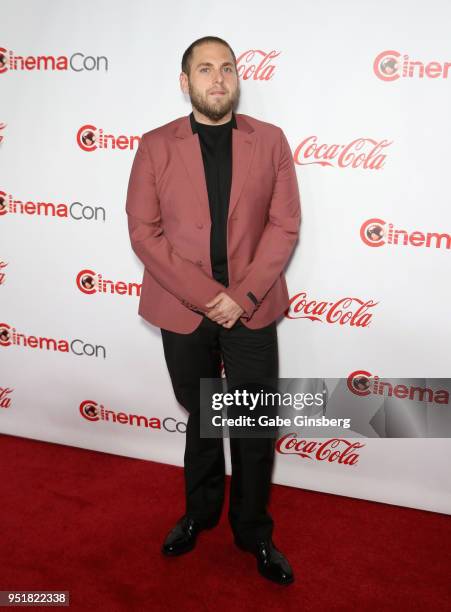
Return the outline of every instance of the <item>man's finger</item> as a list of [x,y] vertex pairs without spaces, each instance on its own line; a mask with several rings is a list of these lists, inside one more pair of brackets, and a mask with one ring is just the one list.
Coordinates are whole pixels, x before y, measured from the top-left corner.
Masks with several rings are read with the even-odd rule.
[[206,307],[210,307],[214,306],[222,301],[223,297],[223,294],[221,293],[220,292],[217,296],[208,302],[206,303]]

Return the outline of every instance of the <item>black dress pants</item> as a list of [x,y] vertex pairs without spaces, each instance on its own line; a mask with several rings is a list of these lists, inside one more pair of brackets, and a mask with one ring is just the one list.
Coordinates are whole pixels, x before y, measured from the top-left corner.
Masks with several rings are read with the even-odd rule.
[[[245,378],[257,382],[261,379],[276,379],[278,375],[278,344],[276,322],[262,328],[253,330],[246,327],[239,319],[229,330],[205,316],[198,328],[188,335],[161,329],[164,353],[176,399],[189,413],[187,425],[184,465],[186,513],[205,526],[213,526],[219,521],[224,499],[225,472],[224,443],[222,438],[200,438],[200,378],[219,378],[222,355],[229,390]],[[253,548],[258,540],[272,537],[273,521],[267,510],[274,458],[275,438],[240,438],[230,437],[230,449],[232,472],[228,518],[233,532],[246,546]]]

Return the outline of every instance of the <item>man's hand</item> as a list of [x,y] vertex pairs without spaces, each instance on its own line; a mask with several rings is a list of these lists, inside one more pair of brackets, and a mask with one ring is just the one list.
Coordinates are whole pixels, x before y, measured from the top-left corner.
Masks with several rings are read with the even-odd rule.
[[207,303],[206,307],[211,309],[205,313],[208,318],[222,325],[226,328],[231,328],[244,311],[237,303],[224,292],[220,292],[215,298]]

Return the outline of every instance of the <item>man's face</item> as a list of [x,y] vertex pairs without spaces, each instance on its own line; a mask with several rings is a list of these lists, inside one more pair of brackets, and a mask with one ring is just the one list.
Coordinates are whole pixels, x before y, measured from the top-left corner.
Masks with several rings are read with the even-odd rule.
[[217,43],[204,43],[195,47],[193,51],[189,76],[182,72],[180,76],[180,83],[183,91],[189,94],[192,106],[201,114],[213,121],[218,121],[231,111],[238,102],[240,92],[239,83],[235,62],[228,48],[224,45]]

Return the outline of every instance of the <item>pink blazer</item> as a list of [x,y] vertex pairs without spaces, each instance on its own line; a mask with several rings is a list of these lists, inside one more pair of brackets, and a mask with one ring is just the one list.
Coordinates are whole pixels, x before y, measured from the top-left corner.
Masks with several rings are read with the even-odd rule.
[[133,161],[127,192],[126,209],[131,246],[144,265],[144,272],[138,312],[150,324],[180,333],[191,333],[201,322],[205,304],[223,290],[243,308],[242,322],[249,328],[256,329],[270,324],[290,306],[284,269],[298,238],[300,222],[300,198],[293,158],[286,136],[279,127],[244,114],[236,114],[237,129],[232,129],[232,182],[228,214],[227,241],[229,287],[225,287],[212,277],[210,258],[210,213],[203,161],[198,134],[193,135],[188,114],[143,134]]

